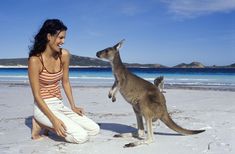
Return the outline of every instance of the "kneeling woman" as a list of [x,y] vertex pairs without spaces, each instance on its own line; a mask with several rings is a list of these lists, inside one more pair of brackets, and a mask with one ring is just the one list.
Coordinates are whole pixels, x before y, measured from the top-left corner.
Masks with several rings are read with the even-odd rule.
[[[56,19],[50,19],[45,21],[37,34],[34,38],[34,42],[30,50],[28,62],[28,74],[31,87],[34,98],[34,115],[32,121],[32,139],[41,139],[42,137],[40,133],[43,127],[44,128],[54,131],[58,135],[65,138],[66,141],[74,143],[82,143],[88,140],[88,135],[94,135],[98,134],[100,129],[98,125],[93,121],[84,115],[83,109],[78,107],[75,105],[69,80],[69,63],[70,55],[68,51],[60,47],[64,42],[67,28],[60,20]],[[71,109],[67,107],[63,104],[60,88],[60,81],[62,81],[62,85],[71,107]]]

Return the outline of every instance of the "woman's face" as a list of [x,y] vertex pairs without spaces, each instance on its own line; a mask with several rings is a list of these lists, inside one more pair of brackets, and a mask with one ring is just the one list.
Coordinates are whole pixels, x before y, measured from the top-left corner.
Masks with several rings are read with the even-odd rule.
[[51,49],[52,50],[56,52],[60,52],[61,48],[62,45],[64,44],[66,35],[66,31],[61,31],[57,33],[58,34],[52,35],[48,34],[48,41],[49,39],[48,45]]

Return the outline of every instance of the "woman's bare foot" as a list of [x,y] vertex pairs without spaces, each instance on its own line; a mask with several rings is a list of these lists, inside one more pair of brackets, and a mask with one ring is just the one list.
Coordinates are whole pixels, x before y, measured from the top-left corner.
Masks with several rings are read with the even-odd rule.
[[42,129],[42,128],[37,121],[33,118],[32,119],[32,137],[30,137],[34,140],[40,140],[44,138],[40,135],[40,133]]

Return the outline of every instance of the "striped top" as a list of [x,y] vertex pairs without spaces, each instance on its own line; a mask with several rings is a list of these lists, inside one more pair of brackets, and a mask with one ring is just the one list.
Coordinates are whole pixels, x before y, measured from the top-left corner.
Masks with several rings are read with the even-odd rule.
[[43,68],[39,75],[40,89],[40,93],[42,98],[45,99],[56,97],[60,99],[62,99],[60,87],[59,83],[62,78],[63,72],[62,66],[61,57],[59,57],[60,61],[60,70],[58,72],[52,73],[48,71],[44,65],[42,56],[40,56],[40,60],[42,64]]

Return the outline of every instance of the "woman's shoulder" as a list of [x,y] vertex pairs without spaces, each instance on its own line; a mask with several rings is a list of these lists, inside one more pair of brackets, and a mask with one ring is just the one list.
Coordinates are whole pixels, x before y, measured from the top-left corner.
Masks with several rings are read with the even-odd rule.
[[62,56],[69,56],[70,54],[69,50],[62,48],[61,52]]
[[38,56],[31,56],[28,60],[29,64],[34,64],[38,65],[40,62],[41,64],[40,57]]
[[41,70],[42,68],[42,63],[39,56],[31,56],[28,60],[28,67],[35,70]]
[[68,63],[69,63],[70,59],[70,55],[71,56],[69,51],[66,49],[62,49],[61,52],[61,59],[63,64]]
[[70,50],[64,49],[61,50],[61,55],[62,59],[69,59],[71,55],[69,51]]

